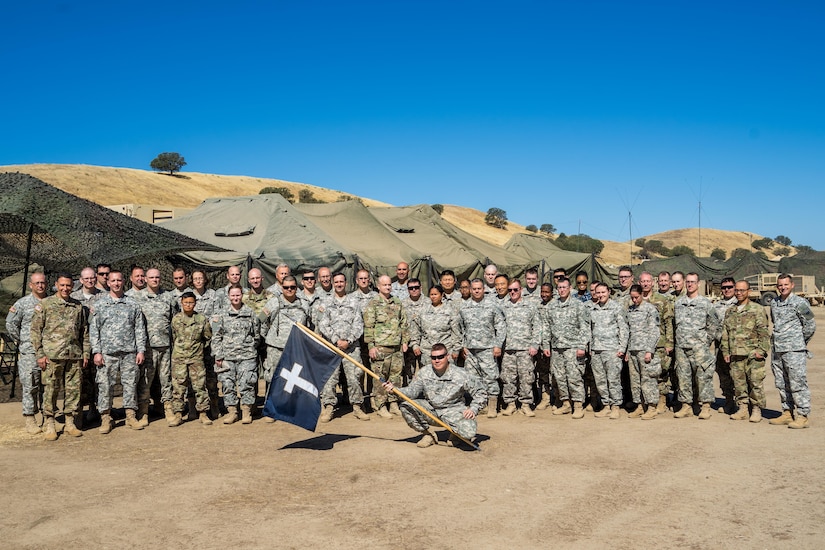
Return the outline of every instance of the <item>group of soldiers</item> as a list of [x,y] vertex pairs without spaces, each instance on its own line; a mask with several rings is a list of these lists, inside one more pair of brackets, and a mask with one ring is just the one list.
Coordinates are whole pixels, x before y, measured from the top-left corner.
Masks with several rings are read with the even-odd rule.
[[[285,263],[276,267],[276,283],[266,288],[260,269],[249,269],[245,286],[239,267],[228,268],[225,286],[212,290],[205,271],[174,270],[172,291],[162,289],[160,270],[131,267],[127,292],[124,274],[104,264],[83,269],[77,285],[70,274],[58,274],[55,294],[48,297],[45,274],[33,273],[29,282],[31,293],[15,303],[7,317],[7,330],[19,343],[19,366],[26,430],[54,441],[58,436],[54,420],[60,386],[64,389],[65,434],[81,436],[84,418],[100,416],[100,433],[113,429],[112,404],[116,382],[122,384],[126,426],[139,431],[149,425],[149,402],[162,407],[167,425],[175,427],[187,419],[209,424],[221,415],[224,424],[252,422],[261,391],[265,395],[295,322],[314,330],[347,356],[321,391],[321,423],[333,420],[339,401],[347,401],[358,420],[401,416],[422,435],[420,447],[435,443],[428,418],[398,398],[399,391],[447,423],[464,439],[473,439],[477,414],[534,417],[537,409],[581,419],[590,410],[596,418],[619,419],[624,408],[628,417],[650,420],[672,408],[675,418],[709,419],[714,398],[713,373],[717,372],[730,419],[760,422],[765,402],[763,382],[769,355],[782,402],[782,415],[769,423],[807,428],[811,402],[806,379],[807,345],[816,328],[808,302],[793,293],[793,278],[783,274],[777,280],[778,297],[771,303],[772,336],[765,308],[749,300],[749,283],[726,278],[721,283],[722,298],[715,303],[699,293],[699,275],[662,272],[656,277],[644,271],[636,283],[630,267],[620,267],[617,290],[578,271],[571,279],[563,268],[553,271],[553,283],[540,284],[536,269],[526,271],[523,282],[487,265],[482,278],[458,281],[453,271],[444,271],[424,296],[421,280],[409,277],[409,266],[402,262],[396,268],[396,277],[378,276],[374,290],[368,270],[355,273],[355,291],[347,292],[347,277],[326,267],[300,272],[301,285]],[[368,365],[386,384],[365,385],[361,365]],[[42,400],[42,424],[34,419]]]

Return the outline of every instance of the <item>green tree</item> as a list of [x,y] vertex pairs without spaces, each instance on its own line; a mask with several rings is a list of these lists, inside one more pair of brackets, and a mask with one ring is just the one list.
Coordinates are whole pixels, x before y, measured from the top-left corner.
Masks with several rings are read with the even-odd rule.
[[744,258],[750,255],[752,253],[748,250],[743,248],[737,248],[732,251],[730,256],[731,258],[740,259]]
[[553,224],[545,223],[540,226],[539,230],[543,233],[550,235],[556,232],[556,229]]
[[178,152],[164,152],[159,154],[156,158],[151,161],[150,166],[153,170],[167,172],[171,175],[178,171],[187,164],[183,157]]
[[485,223],[494,227],[502,229],[505,229],[507,225],[507,215],[505,211],[499,208],[492,207],[488,210],[485,219]]
[[771,248],[773,245],[773,240],[769,238],[765,237],[765,238],[755,240],[750,244],[753,248],[758,250],[764,248]]
[[555,240],[555,244],[560,248],[565,250],[599,254],[604,249],[604,243],[585,234],[572,235],[568,236],[561,233]]
[[646,248],[646,239],[644,238],[637,238],[634,244],[638,247],[644,249]]
[[774,239],[774,241],[782,245],[787,246],[791,246],[792,242],[790,238],[781,234]]
[[722,261],[726,260],[726,251],[721,248],[717,247],[711,252],[710,257]]
[[782,246],[777,248],[773,251],[775,255],[780,256],[788,256],[790,253],[790,248],[786,246]]
[[674,247],[670,251],[673,256],[690,255],[695,256],[695,253],[693,249],[685,245],[678,245]]
[[435,211],[440,215],[444,214],[443,213],[444,208],[443,204],[438,203],[436,204],[431,205],[431,208]]
[[815,252],[815,250],[811,247],[807,245],[801,245],[799,244],[795,246],[797,253],[802,254]]
[[291,203],[295,202],[294,201],[294,195],[288,188],[284,187],[275,187],[270,186],[262,188],[259,192],[259,194],[278,194],[282,195],[285,199]]
[[538,232],[538,229],[536,225],[532,224],[525,227],[526,230],[532,233],[534,233]]
[[303,189],[299,191],[299,203],[314,204],[324,203],[325,201],[319,199],[314,196],[314,192],[308,189]]

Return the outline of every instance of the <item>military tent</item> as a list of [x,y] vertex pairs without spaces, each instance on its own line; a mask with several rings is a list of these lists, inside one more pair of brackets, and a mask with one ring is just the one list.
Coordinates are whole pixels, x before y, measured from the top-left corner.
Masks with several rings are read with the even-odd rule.
[[504,248],[513,252],[518,253],[530,259],[531,264],[539,270],[540,281],[550,282],[553,269],[564,268],[570,276],[581,270],[587,272],[591,281],[601,281],[613,284],[617,282],[617,270],[607,268],[598,263],[593,254],[562,250],[547,238],[542,236],[519,233],[509,239]]
[[717,260],[713,258],[700,258],[690,255],[682,255],[671,258],[656,260],[648,260],[639,265],[633,267],[634,274],[638,277],[641,272],[647,271],[654,275],[662,271],[667,271],[671,273],[678,271],[685,273],[694,272],[698,274],[701,280],[705,281],[710,285],[719,284],[722,278],[729,276],[737,280],[742,279],[746,276],[762,273],[778,272],[779,262],[768,260],[756,253],[752,253],[740,258],[731,258],[725,261]]

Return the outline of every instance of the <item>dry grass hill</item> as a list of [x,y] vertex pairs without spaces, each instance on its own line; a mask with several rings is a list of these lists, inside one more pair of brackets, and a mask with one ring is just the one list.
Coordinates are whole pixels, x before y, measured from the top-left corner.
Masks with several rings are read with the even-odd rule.
[[[229,176],[186,172],[171,176],[167,174],[135,169],[80,165],[48,164],[0,166],[0,172],[17,171],[29,174],[70,193],[103,205],[132,204],[148,204],[168,207],[193,208],[209,197],[255,195],[264,187],[286,187],[297,197],[300,191],[305,189],[311,191],[315,198],[328,202],[337,201],[343,195],[353,195],[349,192],[323,188],[307,184],[274,179],[243,176]],[[749,248],[751,240],[760,239],[760,235],[743,232],[724,231],[706,228],[700,229],[692,228],[667,231],[642,238],[661,240],[666,247],[671,248],[679,244],[690,246],[699,256],[708,256],[714,248],[722,248],[728,255],[736,248]],[[509,220],[507,229],[495,228],[484,223],[485,213],[469,208],[445,204],[443,218],[473,235],[497,245],[502,245],[516,233],[525,232],[525,227]],[[602,262],[616,266],[628,263],[632,252],[639,249],[627,242],[603,241],[605,247],[600,256]],[[377,200],[361,197],[366,206],[390,206]],[[766,251],[769,257],[773,257],[770,251]]]

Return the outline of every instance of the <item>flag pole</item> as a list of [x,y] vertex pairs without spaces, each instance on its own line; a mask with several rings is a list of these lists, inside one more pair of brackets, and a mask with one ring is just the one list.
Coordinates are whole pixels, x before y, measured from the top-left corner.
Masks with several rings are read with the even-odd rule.
[[[302,324],[298,323],[294,323],[301,331],[341,357],[349,361],[373,378],[383,384],[385,380],[380,376],[372,371],[332,344]],[[408,397],[393,387],[393,393],[408,402],[412,406],[424,414],[436,423],[475,449],[481,451],[478,445],[456,433],[450,426],[434,415],[422,407],[412,399]]]

